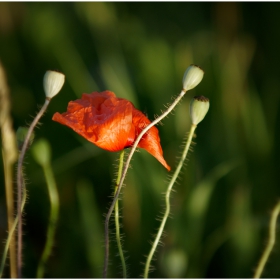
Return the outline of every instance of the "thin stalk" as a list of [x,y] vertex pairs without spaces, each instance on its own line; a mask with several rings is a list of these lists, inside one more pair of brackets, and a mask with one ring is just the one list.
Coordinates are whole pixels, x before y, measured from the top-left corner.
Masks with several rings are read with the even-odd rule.
[[[19,216],[17,215],[9,232],[7,240],[5,246],[1,262],[0,271],[0,278],[2,278],[2,276],[4,269],[7,256],[10,244],[14,235],[14,233],[18,223],[18,220]],[[22,201],[21,210],[22,212],[26,201],[26,190],[27,189],[23,188],[23,194]]]
[[[10,96],[6,78],[5,71],[0,60],[0,124],[2,143],[2,154],[4,169],[5,186],[6,200],[7,213],[8,227],[8,232],[11,231],[14,224],[14,202],[13,179],[13,172],[14,164],[18,158],[18,150],[16,144],[16,139],[14,129],[13,131],[12,119],[10,115],[11,107]],[[17,278],[16,253],[16,248],[15,235],[13,235],[9,244],[10,275],[11,278]]]
[[9,234],[10,238],[9,244],[10,250],[10,273],[11,273],[10,277],[12,278],[16,278],[17,271],[16,268],[16,253],[15,240],[15,236],[13,235],[10,236],[11,231],[15,232],[13,228],[15,223],[14,216],[14,204],[13,183],[13,163],[8,160],[4,154],[5,153],[3,150],[3,156],[4,172],[5,182],[6,198],[7,208],[8,226],[8,230]]
[[49,105],[50,99],[46,98],[45,102],[43,106],[37,115],[34,119],[29,128],[24,142],[22,148],[21,152],[19,156],[17,168],[17,202],[18,224],[18,240],[17,261],[17,274],[18,278],[22,278],[21,269],[22,271],[22,213],[21,206],[23,189],[24,189],[22,177],[22,169],[24,157],[33,131],[39,120],[43,115]]
[[170,213],[170,194],[173,186],[177,179],[187,155],[194,133],[195,130],[197,126],[193,124],[192,125],[189,134],[188,139],[180,160],[177,167],[167,188],[167,191],[165,197],[166,209],[157,234],[152,246],[152,247],[146,261],[144,273],[144,278],[148,278],[148,274],[150,269],[150,264],[161,237],[168,217]]
[[134,143],[128,156],[126,162],[118,187],[111,205],[105,219],[105,255],[103,273],[103,278],[107,277],[108,264],[109,256],[109,221],[115,206],[116,202],[118,199],[127,171],[132,157],[136,149],[138,144],[145,133],[153,126],[159,122],[169,114],[175,107],[179,102],[186,92],[185,90],[182,90],[178,96],[167,110],[161,115],[152,122],[145,128],[142,131],[139,135]]
[[54,237],[58,219],[59,211],[59,197],[54,177],[50,164],[49,163],[47,164],[42,166],[47,184],[50,201],[50,214],[48,227],[47,234],[47,238],[44,250],[40,261],[38,266],[37,273],[37,278],[43,278],[45,267],[46,262],[49,257],[50,256],[54,241]]
[[[118,199],[115,205],[115,219],[116,235],[116,239],[118,248],[123,270],[123,278],[125,278],[127,277],[127,273],[125,260],[122,248],[120,233],[119,218],[119,201]],[[119,165],[118,175],[115,188],[115,193],[116,193],[121,176],[123,167],[124,151],[123,149],[120,154]]]
[[267,263],[269,256],[270,255],[275,243],[276,237],[276,230],[277,220],[280,210],[280,201],[279,201],[274,208],[271,215],[269,230],[269,237],[268,242],[264,251],[262,255],[256,270],[253,278],[260,278],[266,263]]

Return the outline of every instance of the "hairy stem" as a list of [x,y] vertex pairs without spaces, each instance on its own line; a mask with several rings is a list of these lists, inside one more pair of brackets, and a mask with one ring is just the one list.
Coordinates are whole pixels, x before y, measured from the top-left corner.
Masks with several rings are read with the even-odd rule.
[[190,131],[186,145],[182,154],[181,158],[175,171],[167,188],[165,199],[166,209],[157,234],[152,246],[152,247],[146,261],[144,273],[144,278],[148,278],[148,274],[150,269],[150,264],[161,237],[168,217],[170,213],[170,194],[173,186],[177,179],[187,155],[196,127],[197,126],[193,124],[190,130]]
[[18,237],[17,264],[17,274],[18,278],[22,278],[21,272],[22,268],[22,213],[23,209],[21,210],[22,195],[24,186],[23,184],[22,175],[22,169],[24,157],[29,144],[30,138],[35,127],[49,105],[50,99],[47,98],[43,106],[37,115],[34,119],[29,128],[24,142],[22,148],[21,152],[19,156],[18,163],[17,168],[18,166],[17,175],[17,202],[18,224]]
[[262,255],[256,270],[253,278],[260,278],[266,263],[267,263],[269,256],[274,246],[276,237],[276,230],[277,220],[280,210],[280,201],[279,201],[274,208],[272,212],[270,221],[269,230],[269,237],[268,242],[264,251]]
[[111,205],[105,219],[105,258],[103,272],[103,277],[106,278],[107,276],[108,265],[109,253],[109,231],[108,227],[109,225],[109,221],[111,216],[120,192],[130,163],[132,157],[136,149],[138,144],[145,133],[153,126],[159,122],[169,114],[175,107],[179,102],[186,92],[185,90],[182,90],[178,96],[167,110],[161,115],[152,122],[145,128],[142,131],[139,135],[134,143],[128,156],[126,162],[118,187]]
[[[118,248],[123,270],[123,278],[126,278],[127,276],[126,265],[124,256],[122,248],[120,233],[119,218],[119,200],[117,200],[115,206],[115,219],[116,235],[116,239]],[[116,193],[120,179],[122,173],[123,165],[124,154],[124,150],[120,152],[119,166],[118,175],[115,188],[115,193]]]

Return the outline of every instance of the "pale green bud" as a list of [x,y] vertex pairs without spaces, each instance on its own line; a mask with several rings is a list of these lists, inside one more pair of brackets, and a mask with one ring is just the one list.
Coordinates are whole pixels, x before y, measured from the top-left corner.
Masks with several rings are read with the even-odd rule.
[[184,74],[182,82],[183,82],[183,90],[186,91],[190,90],[197,86],[201,81],[202,80],[204,75],[204,71],[198,66],[191,64],[186,70]]
[[204,118],[208,111],[210,106],[209,99],[203,96],[196,96],[191,100],[190,105],[190,113],[192,124],[196,125],[201,122]]
[[[19,127],[16,132],[16,139],[17,141],[18,149],[21,150],[23,145],[29,129],[28,127]],[[33,141],[35,136],[33,131],[29,139],[28,146],[28,147],[31,146],[31,145]]]
[[41,166],[45,166],[49,164],[50,164],[51,156],[51,148],[49,143],[46,139],[42,138],[38,140],[37,140],[32,147],[32,152],[33,156],[37,163],[41,165]]
[[59,72],[50,70],[45,73],[43,81],[44,89],[46,97],[50,99],[56,95],[57,94],[58,94],[62,87],[65,81],[65,75]]

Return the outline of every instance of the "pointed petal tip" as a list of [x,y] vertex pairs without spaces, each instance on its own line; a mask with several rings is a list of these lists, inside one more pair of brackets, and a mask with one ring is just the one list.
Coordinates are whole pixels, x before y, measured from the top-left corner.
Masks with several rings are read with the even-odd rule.
[[162,160],[160,160],[157,158],[164,167],[169,171],[171,171],[171,168],[166,162],[162,157]]

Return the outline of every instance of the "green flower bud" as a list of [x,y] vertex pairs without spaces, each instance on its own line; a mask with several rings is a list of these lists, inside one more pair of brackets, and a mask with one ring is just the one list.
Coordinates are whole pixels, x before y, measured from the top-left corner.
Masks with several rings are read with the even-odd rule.
[[[16,132],[16,137],[18,149],[21,150],[25,140],[27,134],[29,129],[28,127],[19,127]],[[33,131],[32,133],[29,140],[28,147],[31,146],[31,145],[33,141],[35,136]]]
[[50,71],[50,70],[45,73],[43,81],[44,89],[46,97],[50,99],[56,95],[61,89],[65,81],[65,75],[59,72],[55,71]]
[[204,71],[198,66],[191,64],[186,70],[184,74],[182,82],[183,82],[183,90],[186,91],[190,90],[197,86],[201,81],[204,75]]
[[50,164],[51,156],[51,148],[49,142],[45,139],[42,138],[42,139],[37,140],[32,147],[32,152],[33,156],[37,163],[41,165],[41,166],[45,166],[49,164]]
[[195,96],[190,103],[190,113],[192,124],[196,125],[201,122],[204,118],[208,111],[210,106],[209,99],[203,96]]

